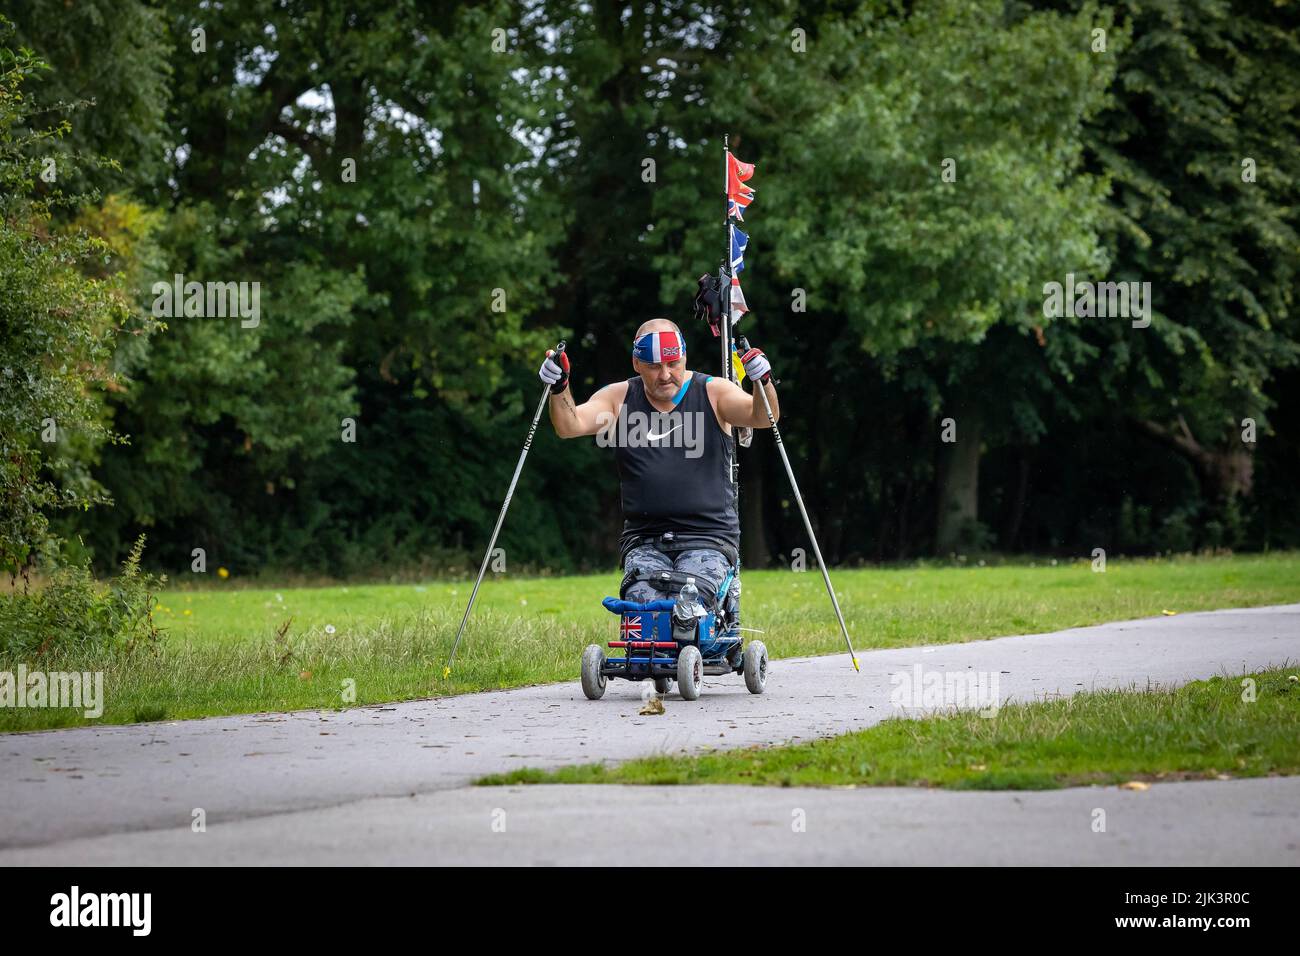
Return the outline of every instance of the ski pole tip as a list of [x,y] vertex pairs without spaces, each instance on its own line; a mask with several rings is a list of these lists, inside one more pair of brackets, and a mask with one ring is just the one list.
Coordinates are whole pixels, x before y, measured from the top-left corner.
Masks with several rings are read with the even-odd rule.
[[860,673],[860,669],[858,660],[854,654],[851,659],[856,672]]

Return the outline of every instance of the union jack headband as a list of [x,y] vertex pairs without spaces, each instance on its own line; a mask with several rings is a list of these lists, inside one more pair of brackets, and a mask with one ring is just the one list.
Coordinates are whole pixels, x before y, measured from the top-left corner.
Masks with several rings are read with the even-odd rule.
[[675,331],[655,331],[646,333],[635,339],[632,351],[633,357],[650,364],[675,361],[685,356],[685,346],[681,335]]

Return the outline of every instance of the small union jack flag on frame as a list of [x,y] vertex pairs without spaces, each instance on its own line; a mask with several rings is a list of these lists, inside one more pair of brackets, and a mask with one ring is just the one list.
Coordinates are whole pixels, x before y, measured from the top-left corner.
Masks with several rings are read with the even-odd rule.
[[623,640],[629,640],[640,639],[642,634],[641,616],[625,616],[622,621],[621,626],[621,632]]

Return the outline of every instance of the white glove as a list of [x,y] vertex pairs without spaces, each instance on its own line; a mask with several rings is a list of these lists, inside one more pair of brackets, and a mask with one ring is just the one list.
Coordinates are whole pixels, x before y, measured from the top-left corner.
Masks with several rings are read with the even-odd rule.
[[539,376],[543,382],[551,386],[552,393],[557,394],[561,392],[567,387],[569,375],[569,361],[566,353],[562,352],[558,353],[559,362],[554,358],[558,354],[553,350],[548,350],[545,358],[539,370]]
[[763,352],[756,348],[750,348],[741,358],[746,376],[752,380],[763,382],[771,376],[771,364]]

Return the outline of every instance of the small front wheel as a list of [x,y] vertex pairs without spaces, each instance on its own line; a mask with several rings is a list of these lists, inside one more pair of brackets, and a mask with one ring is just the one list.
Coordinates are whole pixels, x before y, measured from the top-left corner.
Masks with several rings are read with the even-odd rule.
[[691,701],[699,698],[702,687],[703,670],[701,653],[695,645],[685,645],[679,654],[677,665],[677,680],[681,697],[685,700]]
[[665,677],[654,678],[654,687],[656,692],[662,696],[668,694],[671,689],[672,683],[672,678]]
[[746,686],[752,694],[762,694],[765,688],[768,665],[768,655],[764,644],[760,641],[752,641],[746,645],[743,657],[743,666]]
[[607,685],[607,679],[602,672],[605,661],[605,655],[600,645],[592,644],[585,649],[582,656],[581,669],[581,683],[584,694],[589,700],[599,700],[603,695]]

